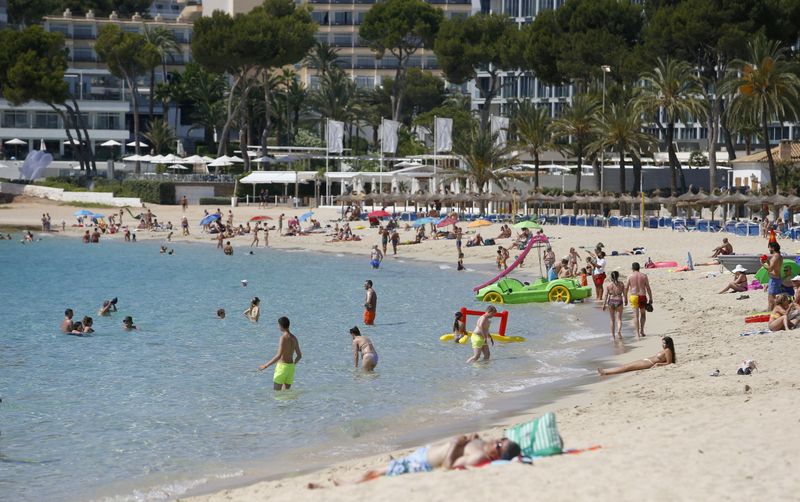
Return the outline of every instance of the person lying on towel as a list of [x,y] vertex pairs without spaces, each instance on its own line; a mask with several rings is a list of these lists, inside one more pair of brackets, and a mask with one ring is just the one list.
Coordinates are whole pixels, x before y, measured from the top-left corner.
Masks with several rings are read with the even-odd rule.
[[477,434],[460,436],[449,441],[421,447],[405,457],[391,460],[386,467],[371,470],[364,474],[356,483],[364,482],[384,476],[393,476],[410,473],[429,472],[438,469],[448,470],[476,466],[498,460],[510,460],[520,455],[521,450],[518,444],[506,438],[483,440]]

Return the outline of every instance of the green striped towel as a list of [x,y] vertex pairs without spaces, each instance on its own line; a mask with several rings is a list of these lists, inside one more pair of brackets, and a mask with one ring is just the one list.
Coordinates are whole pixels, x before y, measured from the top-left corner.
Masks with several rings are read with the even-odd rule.
[[517,425],[506,430],[505,435],[508,439],[517,443],[520,447],[523,455],[528,457],[539,456],[548,456],[561,454],[563,449],[563,442],[558,432],[554,413],[548,413],[529,422]]

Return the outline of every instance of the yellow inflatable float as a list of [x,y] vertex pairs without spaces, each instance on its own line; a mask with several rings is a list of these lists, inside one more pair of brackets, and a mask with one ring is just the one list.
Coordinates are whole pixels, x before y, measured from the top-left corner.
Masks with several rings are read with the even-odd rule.
[[[490,334],[494,341],[505,343],[518,342],[523,342],[527,340],[524,337],[518,336],[503,336],[497,333]],[[445,342],[449,342],[454,340],[455,334],[453,333],[448,333],[440,336],[440,341]],[[472,333],[468,331],[468,335],[462,336],[458,343],[462,344],[466,344],[469,340],[469,338]]]

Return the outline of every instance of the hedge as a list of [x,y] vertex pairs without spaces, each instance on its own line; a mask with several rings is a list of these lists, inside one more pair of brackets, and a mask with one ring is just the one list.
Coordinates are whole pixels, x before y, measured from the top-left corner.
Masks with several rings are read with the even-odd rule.
[[215,205],[219,206],[224,205],[229,205],[232,197],[202,197],[198,199],[200,205]]
[[[167,205],[175,204],[175,183],[151,180],[125,180],[121,182],[98,177],[94,179],[93,192],[113,192],[115,196],[124,197],[140,198],[143,202]],[[59,188],[69,191],[86,191],[86,179],[81,177],[54,177],[36,181],[37,185]]]

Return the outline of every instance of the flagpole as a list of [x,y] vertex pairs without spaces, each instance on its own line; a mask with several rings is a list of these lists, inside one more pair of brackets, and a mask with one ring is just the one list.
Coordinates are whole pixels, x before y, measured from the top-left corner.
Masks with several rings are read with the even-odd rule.
[[330,180],[328,175],[329,169],[329,118],[326,118],[326,128],[325,132],[326,138],[326,151],[325,162],[326,184],[326,205],[330,204]]
[[380,135],[379,133],[380,139],[380,165],[379,188],[379,194],[382,194],[382,176],[384,160],[384,150],[383,152],[384,144],[384,138],[385,130],[384,119],[385,118],[381,117]]

